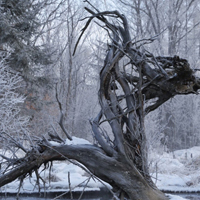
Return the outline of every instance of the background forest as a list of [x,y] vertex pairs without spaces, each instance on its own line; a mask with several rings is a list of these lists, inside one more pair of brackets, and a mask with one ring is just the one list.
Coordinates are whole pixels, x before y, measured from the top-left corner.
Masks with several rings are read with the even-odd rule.
[[[38,136],[51,134],[53,132],[62,133],[58,124],[62,121],[59,119],[64,118],[63,128],[68,131],[70,135],[84,138],[92,141],[90,119],[94,117],[98,111],[98,101],[97,97],[98,87],[98,75],[101,68],[106,51],[107,44],[106,31],[100,30],[97,23],[93,22],[91,26],[80,42],[77,52],[73,55],[75,45],[87,15],[84,8],[86,2],[70,0],[0,0],[0,54],[1,58],[0,67],[0,125],[1,135],[3,139],[1,144],[9,148],[8,143],[13,143],[14,137],[16,141],[23,139],[27,140],[30,135]],[[190,61],[191,67],[199,74],[200,44],[200,4],[198,0],[176,0],[172,1],[158,0],[94,0],[90,3],[100,10],[118,10],[126,15],[131,24],[130,30],[135,41],[143,40],[142,45],[156,56],[163,55],[177,55]],[[164,104],[146,117],[145,125],[150,149],[158,149],[162,151],[172,151],[200,145],[199,122],[199,113],[200,101],[196,94],[187,96],[177,96]],[[7,136],[12,134],[12,138]]]

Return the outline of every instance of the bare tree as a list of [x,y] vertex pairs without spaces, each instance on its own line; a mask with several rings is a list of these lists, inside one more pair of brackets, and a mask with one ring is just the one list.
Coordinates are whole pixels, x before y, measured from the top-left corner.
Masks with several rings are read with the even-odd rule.
[[[99,101],[101,109],[95,119],[90,121],[96,142],[96,145],[71,145],[63,144],[62,139],[56,138],[62,143],[57,146],[50,143],[55,137],[51,135],[49,139],[45,138],[39,139],[36,142],[23,158],[12,159],[4,157],[7,165],[12,167],[6,168],[0,178],[0,187],[14,180],[18,177],[24,177],[33,171],[37,171],[41,165],[54,160],[64,160],[73,159],[83,164],[93,175],[110,184],[122,200],[125,196],[133,200],[139,199],[152,200],[163,200],[168,198],[163,193],[159,191],[153,183],[149,174],[147,162],[148,162],[148,150],[144,124],[144,116],[157,108],[169,99],[176,95],[196,93],[200,86],[200,80],[194,74],[187,60],[177,56],[171,57],[156,57],[147,51],[142,47],[146,40],[141,40],[137,42],[132,42],[126,17],[117,11],[109,11],[101,12],[93,7],[93,10],[85,8],[90,14],[76,45],[75,52],[78,47],[78,43],[93,19],[96,18],[100,27],[104,28],[107,32],[110,39],[104,64],[100,72],[100,78]],[[105,123],[109,124],[110,128],[106,131],[100,127]],[[66,136],[71,139],[69,135]]]

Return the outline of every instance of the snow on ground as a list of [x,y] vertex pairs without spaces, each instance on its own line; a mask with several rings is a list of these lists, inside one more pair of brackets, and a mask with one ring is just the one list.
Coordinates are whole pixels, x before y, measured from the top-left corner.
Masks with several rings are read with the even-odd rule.
[[[42,191],[65,191],[69,189],[69,183],[72,190],[78,191],[82,191],[87,182],[89,178],[89,176],[79,167],[72,164],[68,162],[55,162],[52,167],[51,173],[49,175],[49,170],[41,172],[40,173],[41,176],[46,183],[45,187],[41,184]],[[35,174],[33,174],[31,179],[27,178],[25,180],[22,188],[20,191],[23,193],[27,193],[38,192],[38,188],[36,185],[36,178]],[[0,189],[1,192],[8,192],[15,193],[18,191],[19,181],[17,180],[5,186]],[[90,180],[87,185],[87,189],[85,190],[96,190],[98,191],[100,187],[103,187],[102,183],[96,180],[90,179]],[[49,182],[50,179],[50,184]]]
[[[151,153],[150,155],[151,165],[150,170],[152,173],[152,177],[158,188],[167,192],[195,192],[200,191],[200,175],[198,170],[200,167],[200,147],[195,147],[185,150],[178,150],[173,153],[164,153],[160,155],[156,153]],[[43,172],[41,168],[40,174],[44,181],[46,182],[45,186],[41,185],[42,191],[65,191],[69,190],[69,183],[71,188],[76,191],[82,191],[86,184],[87,184],[86,190],[94,190],[98,191],[101,187],[105,187],[102,183],[98,181],[91,178],[88,183],[89,176],[84,170],[79,167],[68,162],[58,161],[54,162],[50,172],[49,173],[49,169],[44,171]],[[21,192],[26,193],[38,192],[38,187],[36,184],[36,176],[33,172],[32,179],[26,178],[22,186]],[[9,192],[16,193],[18,190],[19,180],[17,180],[1,188],[0,189],[1,192]],[[86,140],[80,138],[74,137],[72,141],[65,142],[69,145],[86,144],[91,144]],[[176,195],[167,195],[173,200],[182,200],[184,199]],[[111,187],[107,184],[106,185],[107,187]]]
[[189,149],[175,151],[174,153],[164,153],[161,155],[159,155],[155,153],[150,155],[150,157],[152,160],[151,170],[153,179],[159,189],[166,191],[183,192],[200,192],[200,176],[199,172],[200,164],[200,147],[193,147]]
[[167,195],[170,199],[171,200],[188,200],[177,195],[175,195],[167,194]]

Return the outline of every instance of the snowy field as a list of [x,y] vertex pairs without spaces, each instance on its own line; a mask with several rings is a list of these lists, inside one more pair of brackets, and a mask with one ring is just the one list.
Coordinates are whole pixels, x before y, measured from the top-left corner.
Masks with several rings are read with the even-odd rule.
[[189,149],[183,150],[178,150],[173,153],[164,153],[161,155],[155,154],[157,153],[152,153],[150,156],[150,160],[152,160],[151,170],[153,179],[159,189],[166,191],[181,192],[200,192],[200,175],[199,171],[200,167],[200,147],[194,147]]
[[[150,153],[151,168],[150,169],[152,177],[159,189],[165,191],[166,193],[171,192],[200,192],[200,174],[198,169],[200,168],[200,147],[195,147],[185,150],[179,150],[174,152],[174,154],[170,153],[163,153],[161,156],[156,153]],[[67,162],[54,162],[50,172],[49,170],[42,171],[42,167],[41,170],[40,175],[45,182],[45,185],[41,184],[41,191],[51,192],[55,191],[64,192],[69,191],[69,188],[74,191],[82,191],[83,189],[86,191],[99,191],[101,187],[111,188],[109,185],[92,178],[81,168],[71,163]],[[38,191],[38,187],[36,184],[36,177],[34,173],[31,178],[26,178],[20,191],[22,193],[32,193]],[[14,193],[18,192],[19,180],[17,180],[1,188],[0,189],[1,193]],[[68,143],[69,145],[84,144],[89,143],[88,141],[74,137],[73,136],[73,141]],[[184,199],[176,195],[169,195],[170,198],[174,200],[182,200]]]

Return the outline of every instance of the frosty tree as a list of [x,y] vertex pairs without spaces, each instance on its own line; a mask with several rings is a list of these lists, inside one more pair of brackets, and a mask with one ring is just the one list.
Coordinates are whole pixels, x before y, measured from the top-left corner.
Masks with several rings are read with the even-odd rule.
[[[143,48],[144,44],[152,42],[155,38],[146,39],[134,42],[131,36],[127,20],[125,16],[116,11],[109,11],[101,12],[93,7],[93,10],[85,8],[90,14],[79,38],[75,50],[78,48],[78,43],[93,19],[97,19],[97,24],[102,28],[106,30],[110,39],[105,60],[100,72],[100,88],[98,93],[100,106],[101,108],[98,115],[91,122],[92,129],[96,140],[96,145],[70,145],[64,144],[62,139],[56,133],[48,138],[38,138],[30,148],[16,146],[16,148],[25,148],[26,152],[25,156],[21,158],[8,158],[3,156],[5,163],[3,167],[4,171],[0,178],[0,187],[14,180],[20,176],[22,180],[25,176],[35,171],[36,174],[41,165],[46,165],[48,162],[56,160],[68,160],[72,159],[77,161],[84,165],[95,178],[95,176],[108,183],[113,187],[114,192],[118,191],[118,197],[122,199],[126,197],[133,200],[143,199],[148,200],[163,200],[167,199],[163,193],[159,191],[153,183],[149,174],[147,162],[148,160],[148,150],[144,125],[144,116],[157,108],[175,95],[184,94],[196,93],[200,87],[200,80],[196,77],[187,60],[177,56],[171,57],[155,56]],[[68,139],[71,140],[71,137],[63,127],[61,114],[60,124]],[[53,145],[50,141],[55,139],[61,143],[58,145]],[[101,127],[105,122],[109,125],[108,131]],[[62,112],[62,106],[57,95],[58,102]]]
[[[21,143],[24,139],[24,142],[29,136],[28,127],[27,129],[29,122],[29,118],[25,116],[21,116],[21,107],[23,106],[25,99],[25,97],[17,92],[18,90],[22,88],[22,77],[15,73],[10,69],[8,67],[6,63],[5,59],[4,59],[0,61],[0,106],[0,139],[1,143],[0,148],[1,146],[2,151],[7,150],[11,151],[14,157],[16,152],[20,149],[24,150]],[[17,147],[19,148],[14,148]]]

